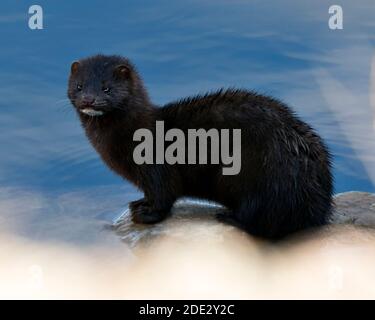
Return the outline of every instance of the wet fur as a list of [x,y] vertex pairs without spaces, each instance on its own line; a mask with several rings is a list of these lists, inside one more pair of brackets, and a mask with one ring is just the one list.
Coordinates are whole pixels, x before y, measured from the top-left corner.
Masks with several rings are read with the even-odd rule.
[[[236,225],[254,235],[269,238],[279,238],[296,231],[326,224],[330,217],[332,206],[332,182],[330,156],[326,146],[310,126],[303,122],[283,103],[275,99],[245,90],[222,90],[177,101],[161,107],[154,106],[150,101],[139,76],[134,67],[127,59],[116,56],[104,56],[98,55],[80,61],[80,70],[70,76],[68,95],[74,105],[79,109],[79,93],[74,89],[79,78],[86,80],[86,85],[94,93],[99,90],[98,82],[102,82],[104,77],[114,87],[120,87],[113,102],[108,102],[105,115],[97,118],[78,113],[87,136],[94,147],[108,166],[117,173],[134,184],[144,192],[144,198],[130,204],[133,220],[139,223],[155,223],[161,221],[167,217],[174,202],[180,197],[189,196],[216,201],[229,208],[231,213],[219,219]],[[171,128],[178,128],[184,131],[194,128],[241,129],[241,141],[242,163],[240,175],[222,176],[222,165],[136,165],[133,160],[133,149],[139,142],[133,142],[133,133],[140,128],[154,129],[156,120],[163,120],[165,124],[165,131]],[[127,66],[128,72],[124,78],[113,77],[113,69],[119,64]]]

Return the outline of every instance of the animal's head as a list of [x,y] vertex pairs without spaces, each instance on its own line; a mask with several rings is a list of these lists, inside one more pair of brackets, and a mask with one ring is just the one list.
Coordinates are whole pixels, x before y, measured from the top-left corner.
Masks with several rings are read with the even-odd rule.
[[143,95],[147,95],[143,91],[142,83],[136,71],[128,59],[118,56],[111,56],[98,55],[73,62],[71,66],[71,70],[68,87],[68,96],[77,111],[90,116],[101,116],[116,111],[126,112],[126,105],[133,99],[135,94],[142,92]]

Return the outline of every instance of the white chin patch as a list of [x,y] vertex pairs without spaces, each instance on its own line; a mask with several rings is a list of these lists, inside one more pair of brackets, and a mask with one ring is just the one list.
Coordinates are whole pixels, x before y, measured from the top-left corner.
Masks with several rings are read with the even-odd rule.
[[96,110],[89,108],[84,108],[86,109],[82,109],[79,111],[87,115],[92,116],[100,116],[104,114],[103,111]]

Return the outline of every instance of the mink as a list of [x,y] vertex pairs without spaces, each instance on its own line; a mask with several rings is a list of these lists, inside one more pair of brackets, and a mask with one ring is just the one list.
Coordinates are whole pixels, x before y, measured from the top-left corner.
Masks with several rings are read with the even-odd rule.
[[[279,239],[297,231],[324,225],[329,222],[333,206],[332,202],[333,182],[331,172],[331,156],[324,142],[312,128],[304,122],[284,103],[274,98],[243,89],[223,89],[158,106],[151,102],[142,80],[135,67],[128,59],[120,56],[95,55],[75,62],[71,65],[68,87],[68,96],[76,110],[87,137],[108,167],[143,191],[145,197],[129,204],[134,223],[150,224],[160,222],[168,216],[175,201],[182,197],[192,197],[214,201],[228,208],[228,213],[219,216],[220,220],[237,226],[255,236],[271,239]],[[241,171],[235,175],[222,175],[223,163],[215,164],[136,164],[133,157],[134,148],[140,143],[132,139],[136,130],[146,128],[154,132],[156,121],[164,121],[165,129],[177,128],[185,132],[192,128],[241,129]]]

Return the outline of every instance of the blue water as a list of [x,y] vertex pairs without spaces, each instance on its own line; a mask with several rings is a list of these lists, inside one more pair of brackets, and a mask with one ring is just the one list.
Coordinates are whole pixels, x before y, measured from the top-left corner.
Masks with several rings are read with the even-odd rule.
[[10,230],[31,238],[90,242],[96,239],[96,232],[86,232],[94,221],[111,221],[128,202],[141,194],[132,186],[115,175],[102,163],[85,138],[76,116],[66,99],[66,84],[71,62],[79,58],[98,53],[126,55],[137,65],[154,102],[161,104],[177,98],[221,87],[240,87],[254,89],[277,97],[290,104],[299,115],[313,126],[324,138],[332,151],[336,192],[355,190],[374,192],[375,166],[375,150],[373,122],[375,103],[371,98],[375,87],[371,81],[371,64],[375,51],[375,4],[374,0],[340,1],[344,12],[344,30],[329,30],[328,23],[330,1],[250,1],[198,0],[176,1],[153,0],[147,1],[37,1],[44,9],[44,30],[32,30],[28,28],[28,8],[34,1],[3,0],[0,9],[1,62],[0,99],[0,221]]

